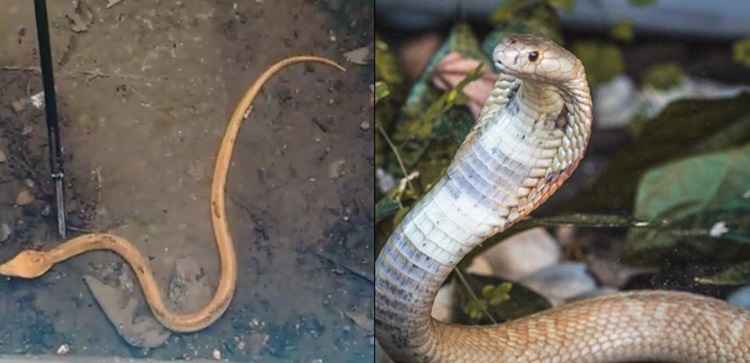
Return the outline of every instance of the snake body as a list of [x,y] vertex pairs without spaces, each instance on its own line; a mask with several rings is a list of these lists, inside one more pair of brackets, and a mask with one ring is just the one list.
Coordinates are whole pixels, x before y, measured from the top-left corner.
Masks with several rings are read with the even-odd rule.
[[677,362],[750,362],[750,313],[717,299],[679,292],[647,291],[619,293],[565,305],[521,319],[492,326],[476,327],[448,324],[431,319],[430,313],[437,291],[459,261],[485,239],[507,228],[545,201],[575,169],[583,155],[590,136],[592,103],[583,65],[574,55],[553,42],[532,35],[508,35],[494,50],[492,60],[501,73],[480,114],[478,122],[459,149],[446,174],[411,210],[390,237],[376,261],[376,332],[383,349],[398,362],[537,363],[593,363],[650,360]]
[[224,193],[228,171],[234,145],[242,122],[250,113],[253,101],[265,83],[275,74],[284,68],[293,64],[305,62],[315,62],[332,66],[344,71],[343,67],[328,59],[314,56],[299,56],[283,59],[265,70],[246,92],[231,115],[217,155],[212,182],[210,208],[212,225],[220,262],[220,275],[217,287],[211,300],[198,311],[187,313],[172,312],[165,304],[158,285],[147,260],[132,243],[123,238],[108,233],[95,233],[83,235],[69,240],[47,251],[26,250],[0,266],[0,275],[27,278],[35,278],[44,274],[54,265],[77,255],[94,250],[108,250],[119,254],[131,267],[139,282],[147,302],[155,318],[165,327],[175,332],[192,332],[206,328],[222,316],[230,304],[234,294],[237,276],[237,259],[234,245],[226,219],[226,213]]

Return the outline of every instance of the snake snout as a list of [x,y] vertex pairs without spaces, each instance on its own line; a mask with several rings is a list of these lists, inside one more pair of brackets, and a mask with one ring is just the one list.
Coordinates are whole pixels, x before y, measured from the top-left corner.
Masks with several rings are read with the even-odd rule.
[[42,252],[30,250],[27,250],[20,253],[12,259],[0,265],[0,275],[30,279],[38,277],[44,274],[50,269],[51,265],[45,257]]

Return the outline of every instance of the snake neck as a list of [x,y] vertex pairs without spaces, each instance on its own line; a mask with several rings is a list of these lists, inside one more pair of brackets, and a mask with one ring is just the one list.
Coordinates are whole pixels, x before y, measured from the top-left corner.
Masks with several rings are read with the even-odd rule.
[[588,141],[590,105],[587,86],[585,80],[562,85],[553,85],[528,81],[522,83],[498,112],[489,112],[460,148],[446,174],[412,209],[393,233],[382,250],[376,262],[376,322],[379,341],[393,359],[398,361],[419,362],[436,361],[435,357],[440,345],[441,324],[431,319],[431,310],[437,292],[454,267],[475,247],[489,237],[504,230],[544,201],[557,189],[577,165]]

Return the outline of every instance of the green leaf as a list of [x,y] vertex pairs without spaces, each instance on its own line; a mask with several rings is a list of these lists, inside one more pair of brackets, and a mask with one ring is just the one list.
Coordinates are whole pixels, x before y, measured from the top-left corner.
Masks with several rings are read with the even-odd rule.
[[506,301],[510,300],[510,292],[512,288],[512,284],[508,282],[505,282],[498,285],[485,285],[482,289],[482,297],[487,300],[488,305],[493,306],[498,305]]
[[385,196],[376,203],[375,210],[375,222],[376,224],[389,217],[396,214],[397,211],[403,207],[401,203],[397,200],[389,196]]
[[633,29],[632,22],[628,21],[621,21],[613,26],[611,30],[611,36],[616,39],[625,42],[631,42],[634,37],[634,33]]
[[629,0],[629,3],[634,6],[638,6],[640,7],[647,6],[655,4],[657,0]]
[[734,61],[745,66],[750,67],[750,38],[746,38],[738,41],[734,43],[733,50],[733,57]]
[[608,81],[620,74],[624,72],[624,63],[622,54],[619,48],[612,44],[590,41],[581,41],[573,44],[573,53],[576,54],[585,66],[588,80],[592,88],[600,83]]
[[506,22],[512,19],[516,13],[527,5],[527,0],[506,0],[501,3],[492,13],[489,19],[491,24],[497,24],[501,23]]
[[595,181],[563,210],[567,212],[595,212],[607,210],[618,210],[631,211],[635,200],[636,188],[641,177],[648,169],[670,161],[738,146],[750,142],[750,94],[742,94],[734,98],[707,100],[698,100],[686,99],[673,102],[662,111],[655,119],[647,121],[635,141],[623,147],[609,160],[607,165]]
[[[471,324],[481,324],[492,323],[492,320],[484,312],[488,312],[498,321],[504,321],[516,319],[549,308],[550,305],[545,298],[519,284],[515,284],[498,278],[472,274],[464,274],[471,289],[477,293],[479,300],[474,300],[466,290],[464,285],[454,290],[462,308],[455,311],[464,315],[457,315],[457,322]],[[458,282],[457,278],[454,283]]]
[[696,256],[684,256],[688,258],[696,258],[708,254],[718,259],[716,253],[727,252],[739,249],[741,245],[734,246],[715,242],[721,240],[744,243],[750,239],[750,219],[748,215],[750,200],[746,196],[750,187],[750,144],[739,148],[694,157],[670,163],[650,170],[641,179],[635,204],[635,217],[644,220],[668,219],[672,221],[667,228],[630,230],[626,247],[626,252],[630,260],[645,259],[649,261],[664,253],[674,253],[673,249],[679,244]]
[[674,87],[680,84],[685,78],[685,74],[680,65],[676,63],[661,63],[649,67],[645,73],[643,79],[643,83],[660,90],[666,90]]
[[483,317],[485,311],[487,307],[487,302],[480,300],[470,300],[464,307],[464,312],[470,319],[474,320],[478,320]]
[[570,11],[574,8],[576,1],[574,0],[548,0],[548,3],[552,6],[564,11]]
[[382,80],[391,85],[401,84],[403,81],[403,77],[400,71],[396,57],[391,51],[387,43],[376,36],[375,45],[375,66],[376,78]]
[[377,81],[375,85],[375,91],[374,89],[375,98],[375,102],[376,104],[382,99],[390,95],[390,91],[388,86],[385,82],[381,81]]
[[697,283],[716,285],[744,285],[750,282],[750,261],[734,265],[733,265],[719,273],[714,275],[703,277],[699,277],[695,279]]

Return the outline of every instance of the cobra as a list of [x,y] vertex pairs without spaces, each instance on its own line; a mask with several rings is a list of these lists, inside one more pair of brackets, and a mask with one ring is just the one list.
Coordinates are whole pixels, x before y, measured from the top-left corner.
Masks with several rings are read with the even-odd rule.
[[437,291],[459,261],[476,246],[487,238],[504,230],[532,211],[557,190],[578,165],[590,138],[592,103],[583,65],[574,55],[551,41],[533,35],[508,35],[494,49],[492,60],[501,73],[480,114],[479,120],[460,148],[445,174],[411,210],[391,235],[376,261],[376,333],[382,348],[398,362],[543,363],[594,363],[651,360],[670,362],[750,362],[750,313],[716,299],[682,292],[642,291],[619,293],[568,304],[517,320],[490,326],[462,326],[440,322],[431,318],[430,313]]
[[220,318],[229,306],[234,294],[237,276],[237,259],[233,240],[227,223],[224,193],[229,166],[234,146],[242,121],[249,116],[253,102],[265,83],[276,73],[293,64],[307,62],[320,63],[335,67],[343,72],[344,68],[329,59],[312,56],[299,56],[283,59],[265,70],[246,92],[236,107],[230,118],[217,155],[211,189],[210,213],[220,264],[220,274],[217,287],[211,300],[197,311],[188,313],[179,313],[169,310],[164,301],[159,287],[147,260],[132,243],[123,238],[108,233],[93,233],[75,237],[47,251],[28,250],[22,251],[12,259],[0,265],[0,275],[31,279],[41,276],[56,264],[83,253],[94,250],[107,250],[117,253],[130,265],[140,284],[147,302],[155,318],[166,328],[178,332],[193,332],[206,328]]

